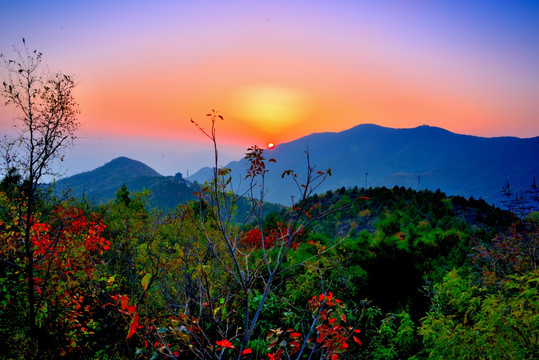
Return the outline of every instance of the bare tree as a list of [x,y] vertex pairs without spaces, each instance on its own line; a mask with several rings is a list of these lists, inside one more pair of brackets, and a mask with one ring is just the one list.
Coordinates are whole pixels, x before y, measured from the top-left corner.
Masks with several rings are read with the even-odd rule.
[[[211,118],[211,130],[206,132],[197,122],[191,121],[212,141],[215,157],[213,176],[207,189],[210,204],[215,208],[215,217],[210,226],[216,231],[210,231],[210,227],[202,221],[197,224],[216,260],[230,277],[230,284],[234,284],[239,291],[234,295],[240,298],[234,311],[243,314],[242,330],[232,330],[227,327],[219,333],[224,338],[234,337],[241,340],[237,359],[241,358],[251,339],[260,316],[279,276],[283,275],[289,268],[285,264],[288,254],[307,225],[338,209],[334,207],[323,209],[317,206],[307,207],[306,199],[313,194],[326,178],[331,175],[331,169],[324,171],[316,171],[312,165],[307,151],[307,171],[302,184],[293,170],[286,170],[281,177],[290,176],[297,187],[300,199],[290,207],[290,217],[279,233],[278,238],[270,245],[266,245],[264,231],[262,207],[266,190],[264,183],[267,162],[275,162],[274,158],[266,161],[263,155],[264,150],[256,146],[249,148],[245,158],[250,163],[245,180],[249,181],[246,191],[237,195],[231,181],[230,169],[219,167],[215,122],[223,117],[213,110],[207,116]],[[255,222],[260,234],[259,245],[262,252],[259,258],[249,251],[241,248],[241,234],[231,224],[232,207],[241,198],[248,199],[251,203],[251,211],[244,224],[250,220]],[[262,284],[257,305],[250,299],[257,283]],[[196,356],[224,358],[223,352],[215,354],[203,350]],[[201,293],[199,298],[204,298],[211,308],[212,299]],[[320,280],[325,291],[324,280]],[[298,359],[305,350],[301,349]],[[294,266],[304,266],[304,262]],[[308,262],[317,257],[315,254]],[[201,345],[205,339],[197,342]],[[202,332],[203,337],[208,336]]]
[[72,92],[75,85],[73,76],[64,74],[60,72],[52,73],[42,63],[42,53],[35,50],[30,52],[23,38],[23,49],[14,48],[15,59],[8,58],[5,54],[0,54],[2,60],[1,64],[6,73],[2,91],[6,106],[14,106],[19,113],[14,124],[18,137],[10,141],[11,147],[17,154],[10,153],[9,163],[4,155],[5,164],[17,167],[23,177],[31,182],[36,187],[44,175],[54,175],[51,165],[57,159],[63,160],[64,150],[72,145],[75,138],[75,132],[79,126],[78,116],[79,112],[78,105],[73,96]]
[[35,50],[29,50],[24,39],[22,50],[14,46],[14,55],[12,59],[5,54],[0,54],[2,71],[4,79],[1,91],[5,101],[5,105],[14,107],[17,113],[14,124],[17,136],[13,139],[4,138],[2,149],[4,166],[10,169],[15,168],[22,177],[25,184],[20,199],[19,209],[20,239],[23,249],[25,261],[25,273],[27,277],[28,325],[31,335],[35,336],[39,330],[36,321],[36,297],[34,291],[34,270],[35,260],[31,243],[32,227],[35,222],[36,208],[39,185],[45,175],[55,175],[52,166],[55,160],[63,159],[65,149],[71,146],[75,138],[75,132],[79,126],[78,116],[79,108],[72,94],[75,84],[72,76],[59,72],[54,73],[42,64],[42,53]]

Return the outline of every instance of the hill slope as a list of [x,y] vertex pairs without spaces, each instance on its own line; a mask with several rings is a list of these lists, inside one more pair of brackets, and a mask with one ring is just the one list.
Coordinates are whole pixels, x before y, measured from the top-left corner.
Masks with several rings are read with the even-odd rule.
[[[355,187],[400,186],[433,190],[440,189],[450,195],[481,197],[490,203],[499,203],[502,198],[500,190],[508,180],[513,188],[528,188],[532,183],[533,177],[539,175],[539,137],[524,139],[509,137],[487,138],[455,134],[440,128],[425,126],[408,129],[394,129],[368,124],[364,124],[339,133],[316,133],[288,143],[281,144],[266,152],[266,158],[276,158],[276,164],[270,164],[266,182],[268,188],[267,201],[289,203],[291,195],[297,195],[292,180],[280,178],[283,171],[293,168],[301,179],[306,172],[306,162],[305,151],[309,152],[311,164],[320,170],[332,168],[332,176],[317,190],[320,192],[341,187]],[[245,159],[226,165],[232,169],[233,178],[242,179],[247,166]],[[191,181],[204,181],[208,169],[203,169],[189,177]]]
[[151,205],[163,209],[169,209],[174,207],[179,203],[184,203],[194,199],[190,182],[180,181],[174,177],[164,177],[151,168],[141,162],[124,157],[119,157],[102,166],[91,171],[82,173],[57,181],[56,186],[58,191],[69,190],[73,196],[79,197],[83,195],[92,202],[102,203],[113,198],[120,187],[125,184],[130,191],[150,190],[151,194],[149,200]]

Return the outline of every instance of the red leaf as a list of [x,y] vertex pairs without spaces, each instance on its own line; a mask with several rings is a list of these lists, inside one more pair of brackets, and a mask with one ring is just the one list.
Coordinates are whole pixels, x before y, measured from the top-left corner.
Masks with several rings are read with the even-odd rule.
[[128,305],[130,306],[126,306],[126,310],[130,313],[128,314],[134,314],[136,311],[136,305]]
[[119,298],[121,305],[122,309],[125,309],[128,305],[129,299],[127,295],[120,295]]
[[252,353],[252,348],[248,348],[244,350],[243,349],[242,355],[244,355]]
[[353,340],[361,346],[362,346],[362,342],[355,336],[353,336]]
[[133,335],[134,335],[138,327],[138,324],[139,316],[137,312],[135,312],[130,324],[129,331],[129,332],[126,339],[128,339]]
[[221,347],[226,348],[234,348],[234,347],[230,342],[229,340],[225,339],[224,340],[218,341],[216,341],[216,344]]

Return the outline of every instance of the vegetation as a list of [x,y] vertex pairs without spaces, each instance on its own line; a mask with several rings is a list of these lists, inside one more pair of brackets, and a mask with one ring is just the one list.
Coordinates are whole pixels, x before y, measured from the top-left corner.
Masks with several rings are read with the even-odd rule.
[[[39,186],[43,176],[51,174],[52,164],[55,159],[61,159],[64,149],[72,144],[78,124],[78,106],[72,94],[74,82],[71,76],[61,73],[51,74],[41,63],[42,54],[28,49],[23,38],[23,50],[15,49],[15,58],[11,59],[1,56],[3,66],[7,72],[7,79],[3,83],[2,95],[6,100],[6,105],[11,105],[20,113],[16,125],[18,137],[14,139],[5,138],[3,144],[5,168],[9,171],[7,181],[11,199],[3,208],[4,222],[3,242],[8,253],[1,256],[4,262],[17,269],[16,275],[26,280],[18,283],[25,288],[17,297],[23,309],[20,313],[25,315],[21,320],[26,326],[30,340],[39,341],[46,336],[42,321],[47,321],[48,308],[47,295],[54,275],[52,269],[58,266],[58,252],[63,251],[62,244],[68,223],[75,220],[72,215],[51,219],[51,214],[63,214],[71,211],[51,203],[43,204]],[[19,173],[22,177],[24,183],[16,184]],[[41,212],[49,207],[42,219]],[[83,226],[76,230],[84,232]],[[42,290],[42,285],[48,288]]]
[[[46,336],[33,345],[23,321],[28,311],[24,299],[27,280],[21,268],[20,247],[14,240],[20,226],[13,215],[23,183],[20,177],[10,177],[2,181],[2,278],[0,302],[4,358],[164,358],[301,358],[300,354],[312,354],[314,358],[416,359],[441,358],[535,358],[537,354],[538,295],[537,290],[537,220],[530,216],[523,219],[474,199],[448,198],[443,193],[400,188],[342,189],[309,197],[296,207],[263,216],[261,228],[256,221],[228,223],[228,228],[219,228],[218,212],[210,196],[200,193],[200,199],[166,214],[147,210],[148,193],[131,193],[124,186],[114,201],[96,207],[73,200],[53,209],[44,199],[40,204],[39,220],[32,231],[36,274],[35,295],[39,298],[38,323]],[[248,324],[253,328],[249,338],[244,330]],[[234,237],[227,244],[222,231]],[[294,230],[292,219],[302,223]],[[234,247],[234,256],[228,254],[228,246]]]
[[[38,186],[27,167],[12,166],[0,183],[0,323],[1,359],[351,359],[501,359],[534,359],[539,357],[539,310],[537,256],[539,245],[538,214],[515,210],[519,203],[511,203],[513,212],[493,208],[482,200],[448,197],[441,192],[417,191],[400,187],[339,189],[321,194],[315,192],[332,171],[314,168],[306,157],[306,175],[303,179],[293,170],[286,170],[281,177],[296,184],[298,191],[294,205],[271,212],[263,206],[266,193],[264,178],[275,161],[254,145],[245,155],[250,166],[242,179],[249,183],[248,192],[236,194],[229,169],[215,167],[213,179],[195,190],[195,200],[164,213],[148,207],[150,192],[131,192],[127,185],[120,188],[113,200],[103,204],[90,204],[84,199],[60,199]],[[215,148],[215,164],[219,163],[215,125],[223,117],[213,110],[208,115],[210,130],[194,122]]]

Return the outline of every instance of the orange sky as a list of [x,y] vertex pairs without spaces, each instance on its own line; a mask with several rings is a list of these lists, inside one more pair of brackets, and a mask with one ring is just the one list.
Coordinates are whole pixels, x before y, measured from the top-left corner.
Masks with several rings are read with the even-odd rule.
[[[132,1],[77,3],[65,1],[43,4],[22,0],[15,3],[0,1],[0,52],[7,53],[24,35],[29,46],[44,52],[44,60],[52,68],[76,74],[79,79],[76,94],[81,108],[79,141],[65,165],[67,173],[89,170],[122,154],[146,162],[164,175],[210,165],[199,155],[209,149],[207,141],[190,122],[191,117],[204,125],[206,113],[213,107],[226,118],[217,128],[225,160],[237,159],[247,146],[290,141],[314,132],[341,131],[362,123],[371,123],[391,127],[439,126],[454,132],[482,136],[508,136],[531,137],[539,135],[539,4],[532,2],[477,1],[472,3],[448,1],[370,1],[224,2]],[[8,134],[13,114],[0,107],[0,129]]]

